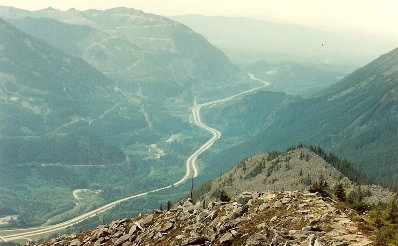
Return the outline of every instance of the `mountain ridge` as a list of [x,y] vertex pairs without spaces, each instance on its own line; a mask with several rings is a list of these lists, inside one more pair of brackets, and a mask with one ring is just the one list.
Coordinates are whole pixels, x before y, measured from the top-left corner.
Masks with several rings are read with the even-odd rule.
[[[312,184],[321,180],[327,182],[329,186],[329,192],[332,193],[334,187],[339,183],[343,184],[348,196],[353,195],[360,188],[365,195],[363,199],[367,204],[376,204],[380,202],[388,203],[395,193],[388,189],[374,184],[368,179],[358,170],[352,167],[350,163],[335,156],[330,154],[326,154],[323,150],[317,147],[300,147],[289,148],[286,152],[275,151],[268,153],[258,153],[252,156],[246,158],[230,169],[216,178],[204,184],[194,192],[194,199],[210,201],[218,198],[220,191],[224,191],[231,196],[234,197],[247,190],[261,192],[267,191],[268,192],[291,191],[297,190],[303,192],[309,190]],[[334,164],[328,163],[324,158],[326,157],[336,162]],[[320,157],[321,152],[325,154],[325,157]]]
[[[163,96],[158,92],[158,87],[164,87],[163,91],[168,93],[177,92],[171,96],[176,96],[197,82],[202,84],[195,89],[205,86],[215,86],[214,83],[222,83],[228,85],[228,78],[240,78],[239,71],[218,48],[214,47],[202,36],[192,31],[189,27],[164,17],[146,13],[138,10],[125,8],[117,8],[106,10],[89,10],[85,11],[71,10],[67,11],[51,10],[35,11],[13,16],[6,13],[13,9],[2,7],[0,11],[0,15],[8,18],[25,31],[37,37],[51,42],[51,35],[41,35],[36,28],[32,28],[33,22],[17,20],[22,17],[41,18],[47,18],[71,25],[86,25],[110,37],[117,38],[119,45],[121,40],[126,43],[125,47],[119,47],[115,41],[111,40],[101,45],[102,40],[89,40],[88,46],[79,40],[77,46],[84,50],[90,47],[90,52],[80,56],[89,63],[118,82],[122,82],[133,90],[137,90],[137,82],[144,89],[158,97]],[[126,47],[134,53],[133,49],[129,48],[126,44],[136,46],[140,49],[133,60],[125,53],[116,50]],[[121,57],[129,63],[129,67],[125,68],[111,64],[120,64]],[[62,50],[63,39],[51,43]],[[45,23],[41,24],[39,20],[34,23],[47,27]],[[76,39],[71,41],[76,44]],[[60,31],[64,28],[56,28]],[[166,87],[164,82],[168,82]],[[135,81],[135,85],[131,84]]]
[[272,20],[263,20],[245,17],[208,16],[192,15],[186,16],[172,16],[171,18],[187,25],[207,38],[214,44],[222,48],[232,60],[244,64],[251,63],[265,59],[269,61],[282,62],[288,60],[298,62],[332,63],[347,64],[357,66],[362,66],[367,63],[376,58],[379,54],[384,53],[396,46],[396,39],[393,37],[380,37],[370,33],[368,34],[353,30],[349,32],[340,31],[332,31],[290,23]]
[[[398,136],[397,120],[398,120],[397,100],[398,76],[398,49],[395,49],[372,62],[348,75],[340,81],[326,89],[317,96],[305,99],[297,100],[278,109],[272,114],[268,114],[269,109],[264,109],[265,105],[259,105],[258,112],[264,111],[264,115],[254,115],[250,118],[236,118],[236,112],[242,111],[246,114],[245,110],[252,101],[256,101],[258,96],[249,95],[244,99],[242,104],[232,103],[226,106],[234,109],[229,111],[224,111],[220,109],[214,109],[220,114],[213,114],[211,110],[206,114],[216,116],[212,118],[205,118],[209,124],[215,123],[222,129],[226,129],[226,135],[234,133],[228,133],[228,121],[233,121],[238,125],[244,126],[251,122],[256,122],[258,118],[265,118],[258,123],[258,128],[245,138],[247,142],[241,144],[236,148],[247,154],[260,151],[271,151],[275,149],[281,149],[302,143],[310,145],[315,144],[335,153],[353,162],[357,168],[361,168],[368,176],[389,182],[394,182],[394,176],[397,172],[395,162],[398,158],[396,149]],[[264,92],[260,92],[264,96],[268,95]],[[395,186],[397,181],[395,176]]]

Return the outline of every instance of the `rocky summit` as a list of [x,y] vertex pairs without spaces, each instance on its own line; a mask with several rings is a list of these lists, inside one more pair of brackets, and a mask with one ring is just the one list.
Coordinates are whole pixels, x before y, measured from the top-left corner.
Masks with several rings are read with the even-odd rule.
[[245,191],[229,202],[211,202],[207,204],[201,200],[194,203],[191,199],[174,206],[168,211],[155,210],[153,214],[142,214],[135,218],[118,220],[108,225],[101,225],[93,230],[76,234],[66,235],[38,244],[43,246],[52,245],[68,245],[72,246],[87,245],[234,245],[292,245],[318,246],[327,245],[339,246],[348,245],[362,246],[369,245],[374,245],[374,238],[362,221],[360,215],[341,204],[329,198],[321,197],[317,193],[293,192],[263,193]]

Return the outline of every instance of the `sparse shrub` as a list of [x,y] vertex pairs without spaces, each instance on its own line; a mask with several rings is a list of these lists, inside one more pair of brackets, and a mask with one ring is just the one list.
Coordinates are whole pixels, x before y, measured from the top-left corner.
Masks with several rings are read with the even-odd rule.
[[318,181],[313,183],[309,189],[310,192],[317,192],[321,194],[321,196],[328,197],[326,196],[330,196],[329,195],[327,191],[329,187],[328,182],[324,180],[320,180]]
[[372,196],[372,192],[370,190],[366,190],[364,193],[364,197],[368,197]]
[[220,200],[220,201],[225,202],[229,202],[231,199],[229,195],[223,190],[222,189],[219,196]]
[[245,176],[245,179],[248,179],[253,178],[260,174],[263,170],[265,167],[265,162],[261,162],[259,163],[254,167],[252,171]]
[[267,161],[271,161],[278,157],[278,156],[282,153],[277,151],[273,151],[271,152],[270,152],[267,158]]

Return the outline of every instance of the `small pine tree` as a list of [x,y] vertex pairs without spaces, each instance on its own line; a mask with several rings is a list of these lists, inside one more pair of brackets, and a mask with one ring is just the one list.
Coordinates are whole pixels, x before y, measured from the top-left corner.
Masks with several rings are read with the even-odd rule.
[[360,186],[358,186],[357,196],[355,202],[354,200],[353,208],[359,212],[360,213],[362,213],[366,211],[366,205],[363,201],[363,194]]
[[229,195],[223,190],[221,190],[220,195],[220,197],[219,197],[222,202],[229,202],[231,199]]
[[166,207],[167,205],[167,211],[169,211],[170,210],[172,205],[171,201],[168,201]]
[[307,177],[305,178],[304,183],[307,187],[308,186],[312,185],[312,180],[309,174],[310,173],[307,173]]
[[286,162],[285,170],[287,171],[291,169],[291,167],[289,163],[289,159],[287,163]]
[[334,193],[337,198],[338,199],[343,202],[347,201],[346,200],[346,195],[344,187],[342,183],[338,183],[335,188],[335,189]]
[[362,203],[363,201],[363,193],[361,187],[362,186],[358,186],[358,190],[357,203]]
[[376,212],[374,224],[376,228],[380,230],[381,227],[382,229],[383,224],[382,215],[382,211],[380,207],[378,207]]
[[392,197],[389,203],[387,210],[387,219],[392,223],[398,223],[398,207],[396,203],[396,196]]

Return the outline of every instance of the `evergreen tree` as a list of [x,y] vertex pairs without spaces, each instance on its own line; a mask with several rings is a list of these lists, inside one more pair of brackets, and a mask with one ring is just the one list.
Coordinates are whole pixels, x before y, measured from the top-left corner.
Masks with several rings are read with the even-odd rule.
[[300,154],[300,158],[299,156],[300,160],[302,160],[304,159],[304,155],[301,149]]
[[382,228],[383,224],[382,215],[382,211],[380,207],[378,207],[376,213],[374,224],[378,230],[379,229]]
[[358,186],[357,196],[354,202],[353,207],[356,210],[361,213],[365,212],[366,210],[366,205],[363,201],[363,194],[360,186]]
[[396,203],[397,196],[393,196],[390,201],[388,206],[387,213],[387,219],[392,223],[398,223],[398,207]]
[[335,189],[334,193],[337,198],[338,199],[343,202],[347,201],[346,200],[346,195],[344,187],[342,183],[338,183],[335,188]]
[[328,181],[323,180],[319,180],[319,181],[313,183],[309,189],[310,192],[317,192],[321,194],[321,196],[328,197],[326,196],[330,196],[329,195],[327,191],[327,190],[329,186],[327,182]]

